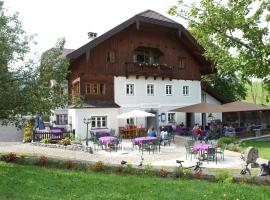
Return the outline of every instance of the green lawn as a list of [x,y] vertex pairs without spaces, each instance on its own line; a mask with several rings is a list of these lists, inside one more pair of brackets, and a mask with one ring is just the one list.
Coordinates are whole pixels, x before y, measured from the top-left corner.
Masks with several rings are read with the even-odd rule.
[[247,147],[252,146],[258,148],[259,154],[260,157],[270,160],[270,140],[266,141],[258,141],[254,140],[256,141],[246,141],[241,143],[241,151],[244,151]]
[[53,169],[49,169],[32,166],[21,166],[0,162],[0,199],[76,199],[123,199],[128,200],[137,199],[188,199],[247,199],[251,200],[268,199],[270,195],[269,187],[261,187],[252,185],[240,184],[213,183],[197,180],[191,180],[167,179],[150,177],[123,175],[106,174],[89,172],[82,172]]

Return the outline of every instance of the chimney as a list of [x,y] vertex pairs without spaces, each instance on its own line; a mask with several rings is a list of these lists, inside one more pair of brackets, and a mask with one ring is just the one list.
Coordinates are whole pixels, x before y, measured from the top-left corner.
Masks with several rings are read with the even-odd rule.
[[93,32],[88,32],[88,39],[93,39],[97,37],[97,33]]

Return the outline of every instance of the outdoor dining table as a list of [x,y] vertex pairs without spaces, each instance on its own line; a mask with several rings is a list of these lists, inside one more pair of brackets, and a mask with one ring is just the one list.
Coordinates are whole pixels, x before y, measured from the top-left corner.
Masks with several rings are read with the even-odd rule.
[[112,136],[103,136],[105,137],[101,137],[100,136],[99,141],[102,145],[108,146],[109,143],[113,141],[117,140],[117,138]]
[[199,152],[203,152],[207,150],[209,150],[207,149],[211,147],[211,145],[210,144],[200,143],[196,144],[195,144],[193,148],[193,151],[199,153]]
[[148,136],[144,137],[138,137],[134,139],[135,143],[135,145],[142,145],[143,143],[155,141],[157,138],[155,137]]
[[98,135],[100,137],[110,136],[110,131],[102,130],[98,131],[96,131],[96,135]]

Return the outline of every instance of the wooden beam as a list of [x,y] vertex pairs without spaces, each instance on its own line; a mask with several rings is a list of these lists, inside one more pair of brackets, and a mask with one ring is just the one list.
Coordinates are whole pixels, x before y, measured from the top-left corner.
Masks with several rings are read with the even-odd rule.
[[90,49],[89,47],[86,51],[86,60],[88,64],[90,57]]
[[180,39],[182,34],[180,29],[178,29],[178,35]]
[[136,29],[139,30],[140,28],[140,24],[139,20],[136,20]]

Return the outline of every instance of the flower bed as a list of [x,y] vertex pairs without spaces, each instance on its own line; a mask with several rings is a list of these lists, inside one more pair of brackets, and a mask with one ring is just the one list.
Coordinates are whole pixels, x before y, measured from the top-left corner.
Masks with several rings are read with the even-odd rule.
[[[265,185],[270,186],[270,177],[248,176],[232,176],[226,173],[216,174],[215,175],[203,173],[197,174],[191,171],[187,170],[182,171],[177,167],[173,169],[161,168],[156,168],[150,165],[145,165],[141,167],[135,166],[128,164],[124,166],[120,165],[109,165],[105,165],[102,161],[94,162],[85,162],[73,160],[62,160],[49,158],[45,156],[38,156],[40,157],[32,156],[19,156],[14,153],[8,153],[6,154],[0,155],[0,160],[7,162],[11,162],[16,164],[29,165],[35,165],[43,167],[56,168],[73,170],[84,171],[98,172],[107,173],[120,173],[132,175],[145,176],[154,176],[165,178],[170,178],[177,179],[175,178],[194,179],[199,179],[206,180],[212,182],[240,183],[244,183],[260,185]],[[5,159],[11,157],[13,159]]]
[[86,152],[93,153],[93,149],[90,147],[85,146],[81,144],[72,144],[72,143],[69,145],[58,144],[46,143],[36,142],[32,142],[33,145],[38,146],[52,148],[62,149],[76,151],[82,151]]

